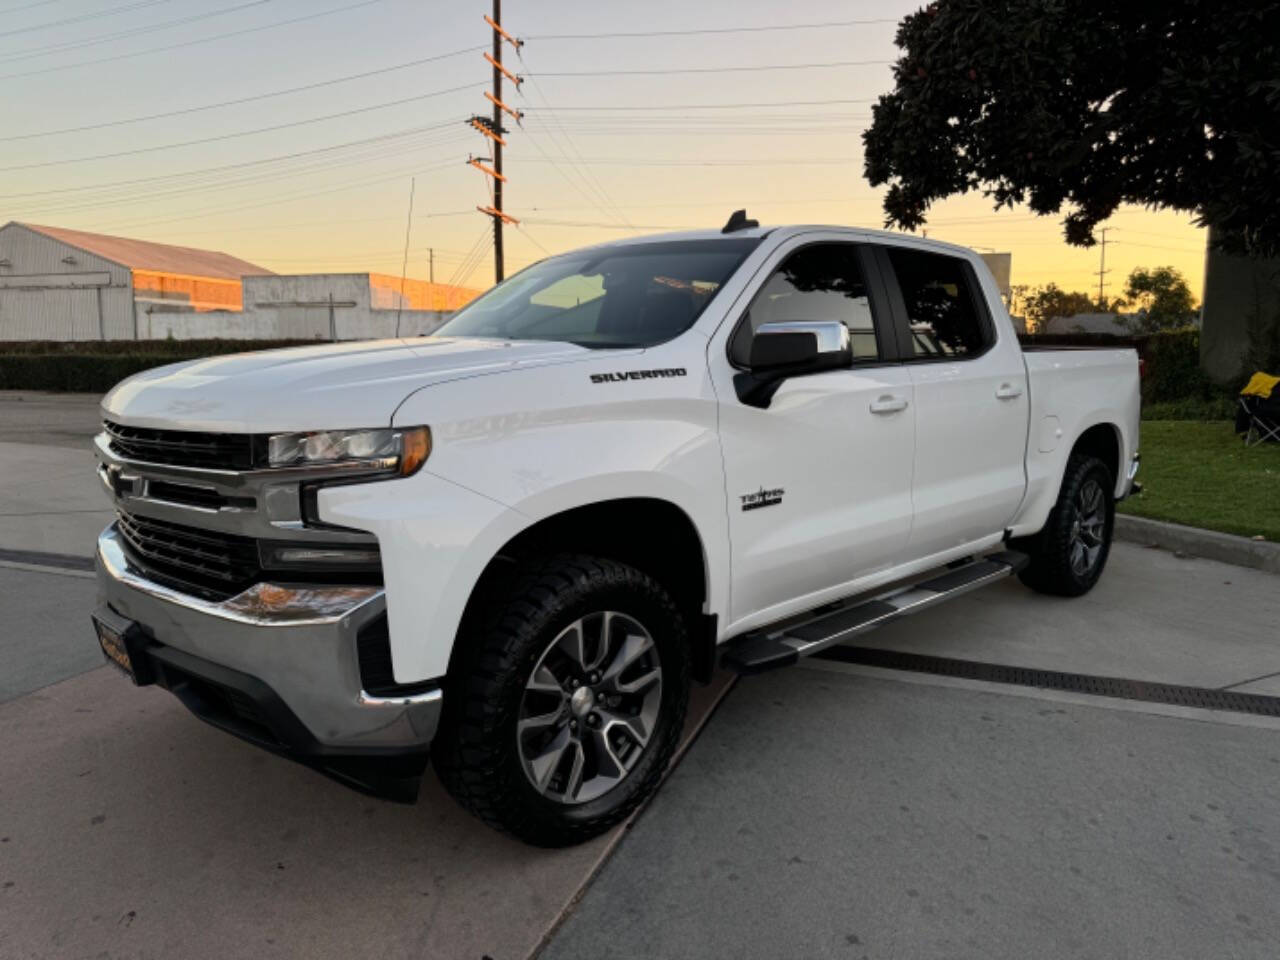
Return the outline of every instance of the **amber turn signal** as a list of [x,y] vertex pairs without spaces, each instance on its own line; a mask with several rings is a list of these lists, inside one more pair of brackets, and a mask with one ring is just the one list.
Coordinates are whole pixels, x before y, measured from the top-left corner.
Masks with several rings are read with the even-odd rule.
[[413,428],[405,429],[402,433],[402,446],[400,458],[399,472],[402,477],[407,477],[417,472],[429,457],[432,446],[432,441],[429,427],[421,426]]

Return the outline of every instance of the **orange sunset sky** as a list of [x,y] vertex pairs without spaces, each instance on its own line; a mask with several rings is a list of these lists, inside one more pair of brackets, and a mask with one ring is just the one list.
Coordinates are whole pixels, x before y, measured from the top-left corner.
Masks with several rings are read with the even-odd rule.
[[[48,0],[8,6],[0,28],[0,73],[10,93],[0,104],[0,222],[22,220],[226,251],[278,272],[401,272],[411,177],[416,179],[407,273],[426,280],[433,249],[436,280],[484,287],[493,281],[488,221],[473,208],[488,201],[486,179],[464,162],[488,149],[464,119],[490,109],[482,95],[491,74],[482,57],[491,3],[411,0],[159,0]],[[881,225],[880,195],[862,179],[861,133],[876,95],[889,90],[895,22],[919,3],[794,0],[786,5],[749,0],[651,0],[643,4],[506,0],[503,25],[527,41],[520,58],[505,56],[526,82],[506,97],[527,116],[508,136],[506,207],[523,225],[508,231],[508,273],[549,253],[624,235],[720,224],[741,205],[763,222]],[[995,214],[982,196],[966,196],[935,207],[928,235],[982,249],[1013,252],[1013,284],[1057,284],[1097,294],[1098,251],[1065,246],[1057,220],[1014,210]],[[1183,271],[1198,297],[1203,280],[1204,236],[1186,214],[1124,209],[1109,224],[1107,293],[1118,296],[1132,267],[1169,264]]]

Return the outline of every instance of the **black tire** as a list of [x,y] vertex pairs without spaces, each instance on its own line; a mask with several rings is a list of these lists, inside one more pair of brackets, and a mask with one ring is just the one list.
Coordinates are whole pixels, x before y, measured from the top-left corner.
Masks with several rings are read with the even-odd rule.
[[[527,565],[497,594],[486,620],[468,636],[463,635],[448,679],[441,726],[432,748],[433,763],[444,786],[464,807],[488,824],[533,845],[556,848],[586,841],[622,821],[656,789],[677,745],[683,727],[689,695],[689,645],[683,616],[665,589],[647,574],[613,560],[579,555],[557,555]],[[601,615],[600,611],[614,611],[645,627],[652,642],[647,658],[656,655],[661,674],[648,739],[621,780],[600,796],[579,803],[540,793],[524,763],[525,740],[517,741],[517,723],[534,670],[540,669],[558,637],[576,623]],[[599,732],[584,729],[595,713],[572,720],[583,741]],[[558,729],[562,731],[573,714],[568,697],[559,709],[568,713]],[[590,749],[585,745],[575,748],[586,758]]]
[[[1031,563],[1018,574],[1023,583],[1038,592],[1065,597],[1081,596],[1093,588],[1105,568],[1114,529],[1115,503],[1113,493],[1115,485],[1111,470],[1098,458],[1082,454],[1073,454],[1068,462],[1058,498],[1043,529],[1036,535],[1011,542],[1012,547],[1029,555]],[[1102,522],[1096,533],[1082,534],[1082,521],[1093,516],[1089,502],[1091,491],[1101,492],[1097,510]],[[1082,547],[1087,562],[1083,570],[1079,563]],[[1084,529],[1091,531],[1096,527],[1090,522]]]

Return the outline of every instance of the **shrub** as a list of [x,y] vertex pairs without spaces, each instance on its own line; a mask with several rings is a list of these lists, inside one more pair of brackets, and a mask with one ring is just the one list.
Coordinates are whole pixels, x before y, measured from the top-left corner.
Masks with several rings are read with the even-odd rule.
[[1194,327],[1156,333],[1147,339],[1143,353],[1145,361],[1145,375],[1141,386],[1144,403],[1163,403],[1194,400],[1206,401],[1223,396],[1223,391],[1210,380],[1200,367],[1200,331]]
[[1210,421],[1231,420],[1235,417],[1236,399],[1224,391],[1220,391],[1212,397],[1205,399],[1195,397],[1163,402],[1144,403],[1142,407],[1142,419],[1146,421]]
[[173,358],[154,355],[150,356],[111,355],[97,356],[79,354],[61,355],[37,355],[0,356],[0,389],[17,389],[59,391],[105,392],[120,381],[141,371],[173,362]]
[[65,355],[69,354],[98,355],[128,354],[138,356],[161,356],[179,359],[193,359],[206,356],[262,350],[301,345],[316,345],[317,340],[254,340],[234,339],[166,340],[53,341],[0,341],[0,355],[28,354],[37,355]]
[[217,355],[301,345],[314,345],[316,341],[183,340],[162,340],[128,341],[30,341],[0,342],[0,389],[13,389],[103,393],[120,381],[141,371],[168,364]]

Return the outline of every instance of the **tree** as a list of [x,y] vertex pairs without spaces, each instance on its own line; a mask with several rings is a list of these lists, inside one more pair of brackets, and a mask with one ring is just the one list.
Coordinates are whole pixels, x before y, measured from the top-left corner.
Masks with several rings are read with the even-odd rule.
[[1097,305],[1087,294],[1076,291],[1065,291],[1051,282],[1043,286],[1029,288],[1022,296],[1022,308],[1031,331],[1039,331],[1050,318],[1064,317],[1097,311]]
[[884,204],[887,224],[916,230],[934,201],[979,189],[1000,208],[1026,202],[1038,215],[1065,211],[1064,230],[1068,243],[1090,247],[1094,229],[1124,203],[1192,212],[1200,224],[1216,227],[1215,240],[1225,251],[1266,257],[1280,253],[1280,0],[1136,0],[1101,4],[1088,0],[939,0],[901,20],[895,41],[903,53],[894,66],[895,88],[873,107],[873,123],[864,134],[866,176],[873,185],[889,184]]
[[1139,313],[1132,324],[1145,333],[1180,328],[1193,322],[1196,311],[1196,303],[1182,274],[1173,267],[1164,266],[1152,269],[1136,268],[1129,275],[1124,293],[1130,305],[1138,308]]

